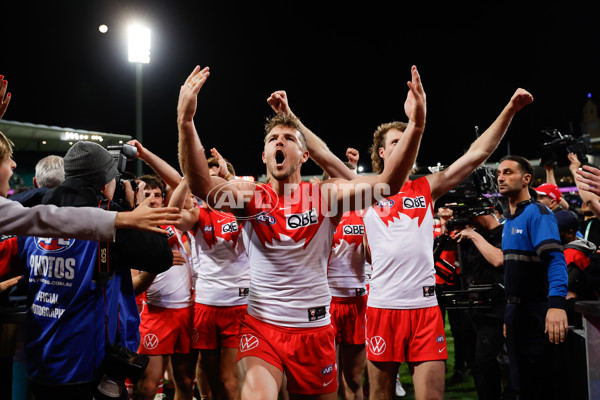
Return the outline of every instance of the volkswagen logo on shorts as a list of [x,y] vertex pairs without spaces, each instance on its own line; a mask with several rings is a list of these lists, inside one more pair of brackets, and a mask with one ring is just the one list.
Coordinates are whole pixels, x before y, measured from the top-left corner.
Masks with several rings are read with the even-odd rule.
[[151,350],[157,347],[157,346],[159,342],[158,337],[154,334],[150,333],[145,335],[143,341],[143,345],[146,349]]
[[379,355],[385,352],[386,348],[386,344],[384,339],[383,338],[379,336],[375,336],[375,337],[370,338],[367,342],[370,352],[375,355]]
[[251,335],[246,335],[246,334],[241,336],[240,341],[239,348],[240,352],[243,352],[251,350],[257,347],[259,343],[258,339],[255,336]]

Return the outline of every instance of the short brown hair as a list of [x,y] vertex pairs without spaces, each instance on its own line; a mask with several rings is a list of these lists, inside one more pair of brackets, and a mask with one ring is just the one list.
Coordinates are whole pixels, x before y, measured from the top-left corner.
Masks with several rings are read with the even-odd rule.
[[164,198],[165,194],[165,189],[166,191],[165,185],[163,181],[158,175],[152,174],[147,174],[139,177],[138,179],[146,183],[145,189],[160,189],[163,196]]
[[521,156],[512,155],[508,155],[503,157],[500,161],[500,163],[504,161],[513,161],[518,164],[518,168],[522,175],[527,174],[531,174],[531,179],[529,185],[530,187],[534,179],[534,169],[531,163],[525,158]]
[[4,161],[7,157],[8,158],[12,157],[14,143],[9,139],[0,131],[0,161]]
[[300,128],[300,120],[296,117],[292,115],[282,113],[267,119],[267,123],[265,125],[265,141],[267,136],[275,127],[280,126],[287,127],[295,130],[299,132],[300,136],[301,145],[305,151],[307,147],[306,139]]
[[383,160],[379,154],[379,148],[385,148],[386,135],[388,131],[392,129],[396,129],[402,132],[406,130],[408,124],[404,122],[395,121],[391,122],[382,124],[377,127],[373,135],[373,143],[369,150],[372,162],[372,167],[374,172],[378,173],[382,173],[384,168]]

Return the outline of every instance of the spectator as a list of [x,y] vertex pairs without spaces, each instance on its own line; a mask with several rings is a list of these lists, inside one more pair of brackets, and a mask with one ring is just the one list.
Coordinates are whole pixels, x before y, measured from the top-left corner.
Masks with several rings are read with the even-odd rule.
[[551,211],[556,212],[564,208],[561,205],[562,196],[559,188],[555,184],[549,183],[545,183],[535,188],[533,188],[537,194],[537,201],[547,206]]
[[35,175],[33,179],[33,188],[28,190],[11,196],[10,199],[19,202],[25,206],[29,207],[40,204],[44,194],[49,189],[60,185],[64,180],[64,162],[62,157],[54,155],[50,155],[39,160],[35,168]]
[[576,214],[569,210],[562,210],[555,213],[561,241],[564,247],[565,260],[567,265],[568,281],[568,293],[566,299],[566,310],[570,325],[582,327],[581,314],[574,311],[574,302],[581,300],[597,300],[598,297],[596,292],[597,288],[589,278],[589,273],[593,268],[588,269],[592,262],[591,256],[596,252],[597,246],[593,243],[582,238],[577,237],[576,233],[579,229],[579,220]]

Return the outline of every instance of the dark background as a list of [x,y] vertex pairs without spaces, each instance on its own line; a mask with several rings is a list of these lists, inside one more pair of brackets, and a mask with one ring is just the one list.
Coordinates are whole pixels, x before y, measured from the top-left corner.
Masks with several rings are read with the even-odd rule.
[[[265,101],[273,90],[286,89],[293,111],[342,158],[350,145],[360,150],[361,164],[370,169],[368,150],[375,127],[382,122],[406,119],[403,108],[412,63],[418,66],[427,95],[428,107],[427,126],[417,161],[420,166],[452,163],[475,138],[474,126],[482,132],[490,125],[519,86],[531,91],[536,101],[518,114],[491,161],[496,161],[509,151],[531,158],[539,158],[539,144],[551,139],[540,131],[551,128],[579,136],[582,108],[589,94],[600,94],[598,74],[600,67],[600,19],[591,9],[551,5],[529,9],[517,4],[463,6],[426,4],[362,2],[358,3],[265,2],[89,1],[80,1],[14,2],[2,5],[0,72],[8,81],[13,97],[4,119],[135,136],[135,66],[127,61],[126,24],[133,18],[145,21],[152,30],[151,63],[143,66],[143,145],[177,167],[177,137],[176,108],[179,88],[196,64],[211,66],[211,75],[200,94],[196,125],[206,149],[215,147],[235,165],[238,175],[261,175],[265,170],[260,160],[264,120],[272,111]],[[303,167],[303,174],[320,174],[319,168],[312,162]],[[110,30],[104,35],[97,30],[100,24],[107,24]]]

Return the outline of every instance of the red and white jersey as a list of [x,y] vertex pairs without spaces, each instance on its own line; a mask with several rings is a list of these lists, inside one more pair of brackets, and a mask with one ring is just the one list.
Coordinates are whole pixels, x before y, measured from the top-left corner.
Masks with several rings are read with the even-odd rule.
[[162,226],[168,233],[168,238],[171,249],[178,251],[186,260],[185,265],[174,265],[166,271],[158,274],[147,290],[145,300],[147,304],[168,308],[178,309],[187,307],[193,304],[192,291],[192,276],[191,265],[180,232],[173,226]]
[[194,234],[195,259],[194,266],[196,276],[195,291],[195,302],[212,306],[235,306],[247,304],[247,299],[250,282],[250,269],[243,241],[239,240],[241,228],[232,214],[215,211],[209,208],[199,208],[199,217]]
[[433,211],[430,186],[426,178],[422,177],[404,184],[400,192],[379,202],[367,209],[364,218],[365,230],[371,252],[372,274],[368,302],[368,306],[377,308],[398,309],[410,309],[437,306],[437,299],[435,295],[435,273],[433,257]]
[[327,276],[330,289],[332,296],[341,297],[352,297],[366,295],[366,264],[363,240],[364,236],[364,225],[361,212],[348,212],[344,213],[334,232],[332,249],[330,255]]
[[248,301],[248,313],[254,317],[266,322],[286,327],[316,327],[330,324],[329,306],[331,299],[327,279],[327,265],[332,243],[334,226],[327,212],[327,206],[323,204],[319,185],[303,182],[287,197],[279,196],[272,190],[270,185],[262,185],[257,188],[254,196],[248,207],[249,214],[252,218],[247,222],[247,231],[244,237],[251,267],[252,276]]

